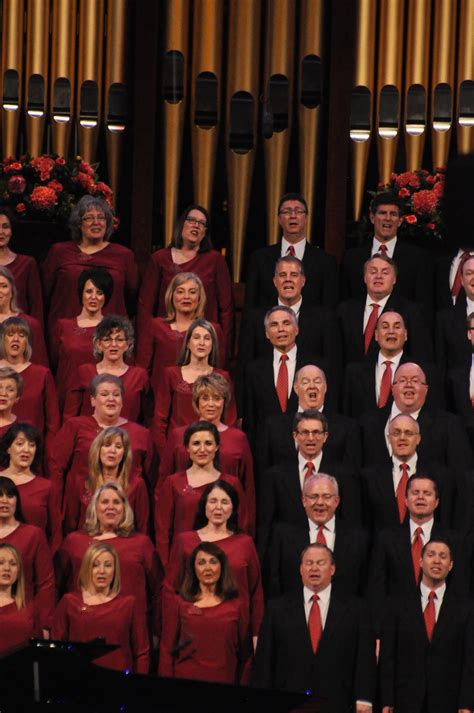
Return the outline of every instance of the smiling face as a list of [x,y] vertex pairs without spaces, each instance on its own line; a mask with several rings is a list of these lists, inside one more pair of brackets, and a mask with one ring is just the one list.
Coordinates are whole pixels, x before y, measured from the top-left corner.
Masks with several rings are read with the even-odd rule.
[[91,581],[92,587],[95,591],[95,593],[102,593],[107,594],[113,581],[115,573],[115,564],[113,556],[108,552],[102,552],[92,561]]
[[194,249],[198,249],[206,233],[207,227],[207,219],[204,213],[197,209],[193,208],[188,213],[183,225],[182,234],[182,247],[189,250]]
[[335,572],[335,566],[332,562],[330,553],[325,549],[321,547],[309,547],[303,556],[300,566],[300,574],[302,579],[303,585],[312,591],[317,593],[325,589],[330,584]]
[[212,464],[217,453],[218,449],[213,433],[209,431],[198,431],[192,435],[186,448],[190,458],[193,463],[201,467],[205,467]]
[[15,552],[7,547],[2,547],[0,550],[0,586],[5,587],[11,587],[16,583],[19,573],[19,564]]
[[212,525],[217,526],[221,525],[227,522],[231,516],[233,511],[233,507],[231,499],[225,491],[218,487],[215,487],[208,495],[205,508],[205,514],[207,519]]
[[367,287],[367,291],[370,298],[376,300],[380,300],[389,295],[390,295],[396,282],[396,276],[394,267],[384,260],[375,257],[369,261],[364,270],[364,281]]
[[8,217],[4,214],[0,214],[0,248],[6,248],[9,244],[12,234],[12,230],[10,221]]
[[124,455],[124,445],[120,435],[115,435],[106,441],[100,448],[100,461],[103,467],[114,469],[119,467]]
[[16,381],[10,378],[0,379],[0,412],[9,412],[18,400],[18,391]]
[[325,478],[317,478],[319,479],[305,485],[302,499],[306,514],[309,519],[318,526],[326,524],[333,517],[340,502],[340,498],[337,494],[335,486],[331,481]]
[[10,281],[5,277],[0,275],[0,309],[4,310],[8,310],[10,308],[12,297],[12,289]]
[[96,395],[91,397],[91,403],[95,414],[99,419],[104,418],[110,419],[119,418],[123,403],[120,388],[115,384],[111,382],[103,382],[96,388]]
[[287,312],[282,310],[275,310],[270,316],[267,322],[266,329],[266,336],[273,346],[283,353],[289,352],[294,345],[296,338],[299,332],[295,317],[291,315]]
[[121,524],[124,517],[124,504],[118,493],[113,488],[105,488],[100,494],[97,503],[97,516],[102,532],[114,532]]
[[101,242],[104,239],[107,227],[107,221],[104,213],[100,209],[94,208],[89,208],[84,214],[81,219],[82,242],[88,244]]
[[379,205],[376,209],[375,213],[369,213],[370,220],[374,227],[374,235],[379,242],[384,243],[396,237],[397,231],[401,224],[403,219],[400,215],[400,212],[398,206],[390,204],[385,205]]
[[84,286],[82,297],[82,303],[84,308],[91,314],[96,314],[100,312],[104,306],[105,300],[104,292],[93,283],[92,280],[87,280]]
[[374,333],[375,339],[378,343],[383,356],[390,357],[398,355],[402,351],[407,340],[407,331],[405,327],[404,321],[401,315],[395,312],[384,312],[379,319]]
[[195,327],[189,339],[188,346],[191,355],[198,359],[204,359],[208,358],[212,350],[212,336],[210,332],[203,327]]
[[22,359],[24,357],[28,342],[27,333],[20,327],[12,326],[7,328],[7,330],[4,334],[4,348],[6,359],[15,362]]
[[177,286],[173,293],[172,300],[174,306],[177,314],[182,314],[188,316],[192,316],[195,314],[198,307],[200,296],[200,286],[193,280],[188,280]]
[[298,423],[297,430],[292,433],[299,452],[304,459],[309,460],[313,460],[320,454],[325,443],[328,437],[328,433],[324,432],[322,422],[316,419],[303,419]]
[[425,403],[428,390],[425,374],[417,364],[411,363],[407,363],[400,366],[396,371],[392,388],[392,392],[395,403],[398,409],[403,412],[413,413],[421,409]]
[[418,423],[409,416],[400,415],[392,420],[389,427],[388,440],[392,449],[393,455],[402,461],[408,461],[414,454],[421,440]]
[[200,419],[216,424],[221,420],[225,402],[223,397],[215,392],[208,391],[203,393],[199,396],[198,405],[199,415]]
[[300,369],[294,383],[294,390],[298,397],[299,407],[303,410],[313,409],[320,410],[324,404],[325,396],[327,392],[327,385],[324,372],[316,366],[310,365]]
[[290,243],[294,243],[298,242],[306,237],[307,224],[308,216],[304,204],[297,200],[286,200],[280,207],[278,220],[283,232],[283,237]]
[[454,563],[448,546],[442,542],[429,542],[426,546],[420,562],[422,571],[423,583],[430,588],[443,584],[452,568]]
[[277,264],[277,269],[273,279],[274,284],[277,291],[280,302],[285,305],[290,306],[296,303],[300,300],[302,290],[305,284],[305,278],[301,273],[300,266],[296,263],[282,261]]
[[216,557],[201,550],[196,553],[195,564],[195,574],[200,584],[206,587],[215,587],[218,582],[221,575],[221,565],[219,561]]
[[7,450],[10,458],[10,465],[17,469],[29,468],[32,464],[36,454],[37,447],[35,442],[28,440],[25,434],[20,431],[10,446]]

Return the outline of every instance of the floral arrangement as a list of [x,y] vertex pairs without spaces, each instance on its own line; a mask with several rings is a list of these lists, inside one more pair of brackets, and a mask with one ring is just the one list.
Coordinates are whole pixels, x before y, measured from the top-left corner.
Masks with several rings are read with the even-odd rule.
[[370,193],[374,196],[382,192],[390,192],[399,196],[404,205],[404,234],[410,237],[442,238],[443,223],[442,216],[442,202],[445,184],[445,168],[438,168],[435,172],[431,173],[425,169],[412,172],[404,172],[399,174],[391,173],[390,180],[387,184],[378,183],[377,191]]
[[0,202],[10,207],[20,219],[36,220],[63,223],[67,222],[71,209],[81,197],[88,194],[102,198],[111,206],[112,191],[108,185],[98,179],[97,166],[89,164],[80,157],[68,159],[52,154],[32,158],[26,154],[18,159],[10,157],[4,159],[0,164]]

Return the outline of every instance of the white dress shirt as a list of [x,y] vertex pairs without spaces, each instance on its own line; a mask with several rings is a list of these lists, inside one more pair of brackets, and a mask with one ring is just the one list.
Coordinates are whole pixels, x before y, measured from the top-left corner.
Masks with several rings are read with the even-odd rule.
[[472,300],[466,295],[466,317],[467,317],[472,313],[474,312],[474,301]]
[[[402,471],[401,466],[403,462],[399,460],[396,456],[392,456],[392,460],[393,466],[392,470],[394,489],[395,494],[402,476]],[[416,451],[412,458],[405,462],[408,467],[408,477],[412,476],[416,471],[417,460],[417,456]]]
[[[300,300],[294,304],[290,306],[289,307],[295,314],[296,318],[299,319],[299,315],[302,303],[302,298],[300,298]],[[287,307],[289,306],[284,304],[279,298],[278,303],[279,306],[285,306]]]
[[[453,285],[464,250],[460,248],[458,252],[451,262],[449,277],[449,285],[451,291],[453,286]],[[457,299],[452,295],[453,303],[454,305]],[[474,255],[474,251],[469,251],[471,255]]]
[[[322,630],[324,630],[327,618],[327,615],[330,601],[331,591],[331,583],[325,589],[318,593],[319,600],[318,602],[320,610],[321,618]],[[313,603],[312,599],[315,593],[305,586],[303,588],[305,613],[306,623],[308,623],[310,613]]]
[[393,383],[395,372],[399,365],[401,358],[403,354],[403,349],[398,355],[391,357],[384,357],[380,349],[377,362],[375,373],[375,387],[376,403],[378,404],[379,399],[380,395],[380,388],[382,379],[386,368],[385,361],[391,361],[392,375],[391,381],[393,385]]
[[[335,543],[336,531],[335,533],[336,525],[335,516],[333,516],[328,522],[324,524],[323,528],[323,532],[328,548],[334,551]],[[320,527],[312,521],[308,519],[309,527],[309,531],[310,543],[312,544],[316,543],[318,532]]]
[[474,395],[474,353],[471,358],[471,364],[469,382],[469,391],[471,400],[473,399]]
[[388,295],[381,300],[380,301],[373,299],[367,294],[365,307],[364,311],[363,326],[363,332],[365,332],[366,327],[373,309],[371,305],[375,304],[379,305],[379,310],[378,314],[381,315],[389,298],[391,294]]
[[[297,347],[295,344],[294,347],[287,353],[288,359],[286,363],[288,374],[288,398],[290,398],[293,389],[293,385],[296,367]],[[273,360],[274,382],[276,388],[279,370],[281,365],[281,360],[282,352],[274,348],[273,353]]]
[[409,522],[410,532],[410,541],[413,545],[416,529],[421,526],[422,532],[421,537],[423,546],[429,541],[431,537],[431,533],[434,523],[434,519],[432,518],[427,522],[422,525],[420,525],[413,521],[410,516]]
[[372,245],[371,256],[378,253],[383,252],[381,249],[381,245],[385,245],[387,249],[386,255],[393,259],[393,256],[397,241],[397,236],[390,240],[384,243],[381,242],[374,236]]
[[296,243],[291,243],[287,241],[284,237],[282,237],[281,246],[281,256],[285,256],[289,254],[288,250],[290,246],[293,246],[295,252],[295,256],[302,261],[304,256],[305,248],[307,243],[306,238],[303,238]]
[[322,450],[321,453],[316,458],[312,459],[307,459],[302,456],[300,452],[298,452],[298,467],[300,482],[301,491],[302,490],[306,474],[306,464],[310,461],[314,463],[314,468],[313,472],[314,474],[319,472],[319,470],[323,454]]
[[[445,583],[434,590],[436,595],[434,599],[435,613],[435,620],[438,621],[439,612],[442,605],[444,596],[446,591],[446,583]],[[420,584],[422,612],[423,612],[428,604],[428,599],[429,595],[432,590],[426,586],[422,581]]]

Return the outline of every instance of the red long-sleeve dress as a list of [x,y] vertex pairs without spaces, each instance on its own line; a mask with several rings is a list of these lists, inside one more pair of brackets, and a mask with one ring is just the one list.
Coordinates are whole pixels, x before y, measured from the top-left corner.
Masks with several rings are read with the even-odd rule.
[[119,594],[110,601],[95,605],[88,605],[83,602],[82,592],[67,593],[60,601],[56,610],[52,633],[52,639],[57,640],[80,642],[89,642],[97,638],[103,637],[106,644],[117,644],[120,648],[96,659],[94,663],[103,667],[146,674],[149,670],[149,642],[145,619],[141,616],[134,596]]
[[50,330],[50,348],[52,365],[55,370],[55,376],[58,393],[60,408],[63,412],[66,393],[76,382],[78,369],[80,365],[88,363],[95,364],[96,360],[93,355],[93,339],[96,327],[80,327],[77,323],[77,317],[59,319]]
[[[243,533],[237,533],[217,541],[216,545],[225,552],[242,600],[250,612],[250,628],[253,636],[258,636],[264,612],[264,602],[259,561],[255,546],[251,537]],[[195,530],[180,533],[175,537],[166,571],[165,586],[165,591],[178,591],[182,585],[185,572],[186,563],[193,550],[203,541]]]
[[32,363],[20,372],[24,383],[23,392],[13,409],[18,421],[25,421],[33,424],[38,430],[47,450],[49,449],[60,427],[60,418],[57,393],[54,381],[50,371],[42,365]]
[[46,540],[46,536],[41,529],[33,525],[20,523],[17,528],[8,535],[0,539],[1,543],[13,545],[19,552],[22,560],[25,577],[25,594],[27,603],[34,602],[38,617],[40,629],[47,629],[51,627],[55,604],[55,583],[51,552]]
[[[183,380],[180,366],[174,366],[165,368],[159,379],[154,396],[155,405],[152,426],[153,439],[157,448],[161,454],[166,444],[167,434],[179,426],[186,426],[199,419],[192,405],[192,391],[193,385]],[[227,425],[233,425],[237,418],[237,410],[233,394],[224,420]],[[215,368],[212,373],[220,374],[232,385],[228,372]]]
[[29,639],[40,633],[36,630],[35,611],[35,607],[32,602],[19,610],[15,601],[7,606],[0,607],[0,657],[27,644]]
[[[168,477],[159,488],[155,489],[155,540],[157,550],[164,568],[167,566],[172,543],[178,533],[193,529],[198,502],[208,484],[196,487],[190,486],[186,470]],[[220,479],[228,482],[237,490],[239,497],[239,523],[243,530],[248,531],[254,524],[249,523],[247,503],[240,483],[234,475],[221,474]]]
[[177,264],[173,262],[171,248],[164,248],[152,254],[147,266],[140,289],[138,305],[138,328],[139,334],[148,327],[150,318],[157,316],[165,317],[166,313],[164,297],[168,286],[175,275],[182,272],[193,272],[199,276],[203,284],[207,298],[205,316],[210,322],[217,322],[221,325],[227,347],[227,351],[229,355],[233,332],[234,310],[232,284],[228,267],[224,257],[215,250],[199,253],[193,258],[185,263]]
[[150,538],[140,533],[135,533],[127,537],[118,536],[104,540],[97,540],[81,530],[68,535],[63,542],[56,558],[59,590],[71,592],[77,591],[77,580],[83,557],[89,546],[94,543],[105,542],[113,546],[117,552],[119,558],[121,571],[121,592],[125,595],[134,595],[137,600],[138,611],[143,620],[152,622],[154,631],[157,631],[159,586],[160,582],[157,557]]
[[[55,496],[52,484],[48,479],[36,475],[33,479],[25,483],[17,485],[20,496],[22,510],[26,523],[37,526],[44,531],[47,537],[51,551],[53,555],[61,544],[62,537],[61,532],[61,514],[58,500]],[[4,475],[1,471],[0,475]]]
[[18,295],[18,303],[22,310],[36,319],[42,327],[44,325],[42,289],[37,262],[33,257],[22,254],[17,254],[13,261],[5,266],[10,270],[13,275]]
[[[149,379],[145,369],[138,366],[128,366],[126,372],[120,376],[124,388],[123,403],[121,416],[132,421],[142,422],[146,414],[149,395]],[[74,381],[69,387],[66,395],[63,416],[64,421],[74,416],[85,415],[92,415],[92,408],[89,390],[91,381],[98,374],[96,364],[84,363],[76,370]]]
[[232,684],[247,683],[241,676],[249,655],[248,638],[248,618],[245,605],[239,598],[230,599],[212,607],[200,608],[178,596],[169,599],[163,614],[163,630],[160,649],[159,676],[164,676]]
[[82,251],[78,245],[72,241],[56,243],[52,245],[44,262],[42,272],[44,291],[49,308],[48,317],[49,325],[52,326],[59,319],[65,317],[74,318],[81,312],[81,306],[77,290],[78,278],[85,269],[100,267],[105,268],[112,276],[114,283],[113,293],[110,300],[104,309],[104,313],[123,315],[127,314],[125,295],[133,297],[138,287],[138,271],[133,252],[126,247],[115,243],[106,243],[104,248],[92,254],[88,254]]

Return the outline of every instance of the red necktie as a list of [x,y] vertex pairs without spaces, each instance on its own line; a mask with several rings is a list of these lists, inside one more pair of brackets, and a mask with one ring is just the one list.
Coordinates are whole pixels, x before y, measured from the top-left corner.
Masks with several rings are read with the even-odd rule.
[[312,598],[313,603],[309,614],[308,623],[309,632],[313,651],[316,654],[322,633],[322,625],[320,609],[318,604],[319,596],[315,594]]
[[463,251],[461,258],[455,277],[451,291],[452,296],[453,296],[457,299],[461,288],[462,272],[462,268],[467,259],[471,256],[469,251]]
[[391,391],[392,381],[392,374],[391,361],[388,360],[384,362],[385,366],[385,370],[381,380],[378,407],[382,408],[386,405]]
[[404,521],[406,514],[407,507],[406,504],[406,489],[409,477],[408,474],[409,466],[405,463],[401,463],[400,468],[402,471],[402,475],[398,484],[396,492],[396,496],[399,515],[400,523]]
[[379,305],[373,302],[370,306],[372,307],[372,312],[369,317],[365,330],[364,335],[364,344],[365,354],[367,354],[370,345],[375,329],[378,318]]
[[304,481],[306,481],[312,475],[313,475],[315,468],[314,463],[311,461],[307,461],[306,465],[305,466],[305,470]]
[[276,389],[278,398],[282,412],[285,413],[287,408],[288,396],[288,371],[286,363],[289,357],[285,354],[282,354],[280,360],[280,365],[278,374],[277,378]]
[[436,624],[436,613],[434,599],[437,598],[435,591],[430,591],[428,598],[428,602],[424,610],[424,617],[427,635],[430,642],[431,642],[433,634],[434,629]]
[[387,247],[385,244],[381,244],[378,250],[378,252],[383,254],[386,255],[387,255],[388,251]]
[[287,255],[291,255],[293,257],[297,256],[296,255],[295,249],[293,245],[290,245],[287,250]]
[[327,546],[327,543],[324,532],[324,525],[319,525],[318,530],[316,541],[317,544],[321,544]]
[[416,583],[418,584],[420,577],[421,568],[420,563],[421,553],[423,545],[422,538],[423,529],[419,526],[415,531],[414,537],[412,545],[412,559]]

